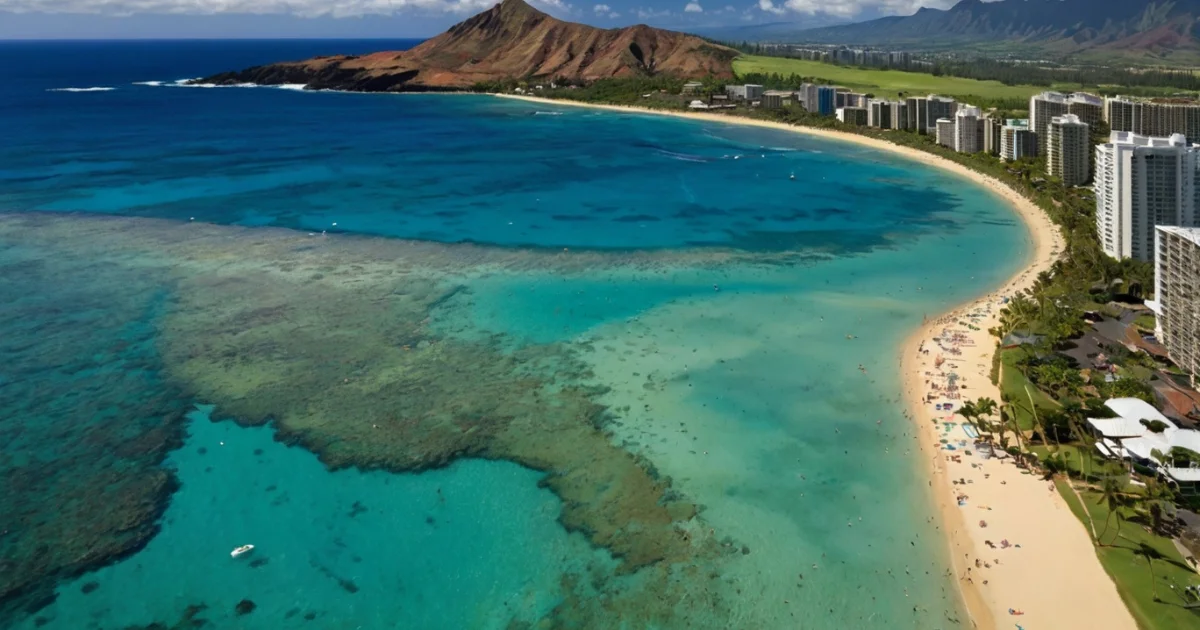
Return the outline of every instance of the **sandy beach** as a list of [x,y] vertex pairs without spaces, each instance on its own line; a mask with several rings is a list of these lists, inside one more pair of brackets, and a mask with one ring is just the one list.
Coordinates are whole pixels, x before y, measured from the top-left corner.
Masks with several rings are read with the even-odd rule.
[[[896,154],[957,174],[993,191],[1013,207],[1028,228],[1032,244],[1026,266],[1000,288],[944,314],[931,314],[927,322],[903,343],[899,360],[910,417],[917,423],[921,448],[930,476],[930,485],[964,601],[975,629],[1020,627],[1029,630],[1100,627],[1112,630],[1137,627],[1098,559],[1088,534],[1050,483],[1023,472],[1007,457],[985,460],[975,450],[961,425],[962,417],[935,407],[950,402],[956,410],[964,401],[987,397],[999,402],[1000,394],[989,378],[992,355],[998,342],[986,332],[997,323],[1003,299],[1031,286],[1039,273],[1048,269],[1064,247],[1060,233],[1040,209],[1000,181],[930,153],[855,134],[711,113],[663,111],[509,95],[498,96],[562,106],[574,106],[671,116],[711,122],[757,126],[857,144]],[[958,376],[952,387],[947,387],[950,372]]]

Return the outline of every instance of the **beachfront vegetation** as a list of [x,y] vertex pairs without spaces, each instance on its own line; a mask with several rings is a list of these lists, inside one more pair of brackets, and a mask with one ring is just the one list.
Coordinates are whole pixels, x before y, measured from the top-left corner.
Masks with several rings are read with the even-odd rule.
[[[1186,595],[1184,588],[1195,583],[1196,574],[1170,539],[1168,508],[1170,501],[1157,486],[1134,492],[1125,489],[1126,477],[1116,477],[1106,483],[1090,484],[1080,489],[1065,478],[1055,479],[1056,487],[1072,511],[1098,543],[1097,554],[1102,564],[1113,579],[1120,595],[1140,627],[1158,630],[1181,630],[1195,628],[1200,619],[1195,600]],[[1113,532],[1118,525],[1110,525],[1104,533],[1105,523],[1126,523],[1116,536]]]

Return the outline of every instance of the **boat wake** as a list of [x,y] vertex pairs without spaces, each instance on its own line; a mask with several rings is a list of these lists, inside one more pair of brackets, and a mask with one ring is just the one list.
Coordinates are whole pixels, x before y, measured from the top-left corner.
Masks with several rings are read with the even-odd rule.
[[87,87],[83,88],[75,87],[68,87],[66,88],[55,88],[47,89],[48,92],[70,92],[74,93],[83,92],[105,92],[117,89],[113,87]]

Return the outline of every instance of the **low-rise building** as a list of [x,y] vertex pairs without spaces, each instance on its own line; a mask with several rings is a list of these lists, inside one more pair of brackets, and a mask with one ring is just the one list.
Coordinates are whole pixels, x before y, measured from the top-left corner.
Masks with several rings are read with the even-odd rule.
[[1146,302],[1156,313],[1156,335],[1166,348],[1171,360],[1182,370],[1190,375],[1193,389],[1196,385],[1196,375],[1200,374],[1200,227],[1157,226],[1156,231],[1155,262],[1155,300]]
[[763,94],[763,86],[755,84],[747,84],[743,85],[726,85],[725,90],[731,99],[743,101],[756,101],[760,100]]
[[1087,423],[1098,439],[1095,447],[1106,457],[1121,461],[1129,461],[1153,469],[1184,494],[1195,495],[1200,488],[1200,468],[1196,464],[1182,465],[1177,456],[1179,449],[1200,453],[1200,432],[1181,428],[1148,403],[1137,398],[1115,398],[1104,403],[1116,417],[1099,419],[1089,418]]
[[794,97],[793,92],[782,90],[766,90],[763,94],[761,100],[761,105],[763,108],[776,109],[786,107],[791,105]]
[[683,95],[692,95],[699,94],[703,89],[703,83],[695,81],[691,81],[684,84],[681,93]]

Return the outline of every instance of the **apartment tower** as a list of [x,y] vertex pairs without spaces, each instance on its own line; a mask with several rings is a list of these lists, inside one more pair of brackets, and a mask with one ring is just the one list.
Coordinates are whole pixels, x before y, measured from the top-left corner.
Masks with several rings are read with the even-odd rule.
[[1081,121],[1074,113],[1052,118],[1048,127],[1046,147],[1047,171],[1050,176],[1057,177],[1067,186],[1077,186],[1085,184],[1089,177],[1089,125]]
[[1044,145],[1044,139],[1049,127],[1050,121],[1053,117],[1069,113],[1067,98],[1063,93],[1048,91],[1030,97],[1029,113],[1030,130],[1039,137],[1039,144]]
[[1160,226],[1156,228],[1155,267],[1155,300],[1146,302],[1156,313],[1156,336],[1166,347],[1173,362],[1190,375],[1195,388],[1195,376],[1200,373],[1200,228],[1190,227]]
[[982,143],[983,139],[982,122],[979,108],[966,105],[956,111],[954,119],[955,124],[954,147],[955,151],[962,153],[977,153],[983,149]]
[[1011,162],[1024,158],[1037,157],[1037,138],[1031,130],[1028,119],[1008,119],[1001,128],[1000,149],[1000,159]]
[[1132,258],[1149,262],[1154,260],[1155,229],[1158,225],[1196,227],[1198,146],[1188,145],[1182,133],[1165,138],[1144,136],[1127,132],[1113,132],[1109,143],[1096,147],[1096,167],[1095,186],[1097,231],[1105,254],[1117,259]]

